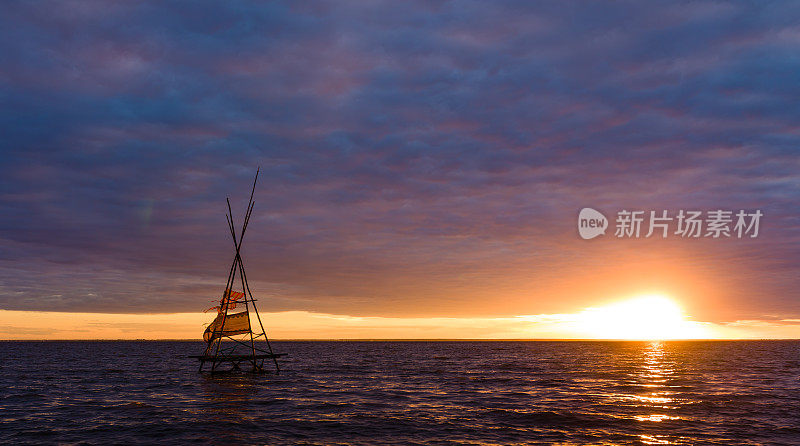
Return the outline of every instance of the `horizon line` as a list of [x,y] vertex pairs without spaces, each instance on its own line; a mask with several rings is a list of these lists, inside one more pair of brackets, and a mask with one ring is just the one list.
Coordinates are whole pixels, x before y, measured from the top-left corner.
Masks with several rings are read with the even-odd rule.
[[[271,342],[551,342],[555,341],[560,342],[677,342],[706,341],[718,341],[722,342],[733,341],[800,341],[800,338],[686,338],[664,339],[634,339],[612,338],[281,338],[269,340]],[[175,338],[150,339],[144,338],[129,339],[123,338],[97,338],[91,339],[65,338],[63,339],[0,339],[0,342],[90,342],[103,341],[114,342],[118,341],[155,342],[171,341],[178,342],[206,342],[201,339]]]

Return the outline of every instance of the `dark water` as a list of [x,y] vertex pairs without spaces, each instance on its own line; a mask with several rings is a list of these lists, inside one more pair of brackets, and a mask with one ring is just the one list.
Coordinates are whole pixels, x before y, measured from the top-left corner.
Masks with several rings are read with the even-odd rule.
[[211,377],[196,373],[197,364],[184,356],[200,352],[203,344],[188,342],[0,342],[0,443],[18,444],[448,444],[800,444],[800,341],[694,342],[275,342],[275,350],[289,353],[280,376],[241,376]]

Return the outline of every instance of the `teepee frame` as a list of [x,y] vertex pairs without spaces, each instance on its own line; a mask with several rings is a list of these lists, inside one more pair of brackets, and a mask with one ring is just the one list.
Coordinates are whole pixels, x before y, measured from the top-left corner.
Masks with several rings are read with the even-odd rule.
[[[242,242],[251,217],[254,205],[253,198],[260,168],[258,168],[240,233],[237,237],[229,198],[226,198],[228,211],[226,215],[228,226],[234,245],[235,253],[218,311],[218,317],[205,332],[209,338],[203,355],[191,356],[200,360],[199,372],[202,372],[206,363],[210,363],[212,373],[224,371],[240,371],[242,364],[250,364],[254,373],[265,373],[264,362],[270,358],[274,364],[276,374],[280,372],[277,358],[285,354],[274,354],[257,310],[256,303],[249,286],[241,254]],[[235,316],[239,319],[246,318],[248,329],[243,331],[238,327],[228,331],[224,330],[230,316]],[[257,317],[259,331],[253,332],[250,319],[250,306]],[[230,310],[243,303],[245,307],[245,312],[232,313]],[[238,276],[242,290],[241,293],[233,291]],[[223,371],[220,366],[227,363],[231,364],[231,368]],[[224,345],[222,341],[232,341],[232,344]],[[263,337],[264,343],[257,342]],[[244,335],[245,339],[237,338]],[[259,344],[267,348],[262,348]]]

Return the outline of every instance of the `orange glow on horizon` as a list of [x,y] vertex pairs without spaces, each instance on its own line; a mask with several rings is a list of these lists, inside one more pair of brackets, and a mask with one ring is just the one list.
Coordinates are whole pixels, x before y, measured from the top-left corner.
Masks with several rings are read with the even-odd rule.
[[[800,320],[749,320],[718,323],[689,321],[668,302],[652,307],[664,312],[663,317],[643,307],[642,301],[632,300],[575,313],[526,315],[503,317],[427,317],[411,318],[370,316],[364,317],[295,311],[260,313],[270,339],[572,339],[685,339],[695,338],[718,339],[800,339]],[[201,341],[203,329],[210,320],[208,313],[141,314],[62,313],[0,310],[0,340],[119,339],[184,339]]]

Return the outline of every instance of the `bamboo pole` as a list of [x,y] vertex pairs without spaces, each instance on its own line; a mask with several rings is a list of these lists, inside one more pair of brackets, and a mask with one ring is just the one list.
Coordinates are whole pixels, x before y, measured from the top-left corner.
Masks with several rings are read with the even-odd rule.
[[[217,342],[212,363],[212,373],[218,364],[217,360],[220,347],[222,343],[224,331],[224,326],[226,321],[229,308],[232,289],[236,271],[236,265],[240,260],[239,251],[246,226],[243,224],[242,235],[238,244],[236,240],[235,229],[229,197],[226,197],[228,210],[227,219],[236,250],[231,272],[229,276],[220,306],[220,311],[223,315],[222,322],[219,328],[220,335]],[[212,334],[212,342],[216,333],[216,327]]]
[[[235,277],[237,264],[241,267],[241,260],[240,251],[244,236],[254,204],[252,199],[254,194],[255,186],[255,181],[251,191],[251,195],[248,203],[248,207],[243,224],[241,234],[238,241],[237,240],[234,222],[229,198],[225,197],[228,209],[227,220],[234,243],[235,249],[235,256],[228,279],[222,302],[221,300],[220,310],[223,314],[222,322],[219,328],[220,335],[217,339],[217,343],[212,362],[212,373],[220,361],[217,361],[220,348],[224,337],[224,328],[230,304],[231,294]],[[212,333],[212,342],[217,331],[215,326],[215,329]],[[257,170],[256,181],[258,176]]]
[[[224,361],[218,360],[224,334],[224,328],[231,300],[231,295],[236,276],[238,270],[243,290],[246,294],[244,301],[249,317],[249,307],[251,302],[262,332],[258,337],[263,335],[269,351],[269,355],[273,360],[278,374],[280,371],[276,356],[273,351],[256,306],[255,301],[249,286],[241,255],[241,250],[243,239],[251,217],[255,203],[253,199],[257,181],[260,171],[260,166],[255,176],[240,235],[237,237],[232,211],[229,198],[226,199],[228,210],[226,218],[235,248],[235,255],[227,278],[225,291],[220,306],[220,312],[223,312],[222,323],[212,331],[212,338],[203,356],[207,356],[214,341],[216,341],[216,348],[213,355],[211,372],[214,372],[217,366]],[[250,340],[251,360],[254,370],[263,370],[263,358],[259,367],[256,361],[255,337],[251,325],[250,330]],[[246,342],[227,337],[239,344],[247,346]],[[201,360],[200,370],[202,371],[204,360]],[[258,348],[259,352],[268,352]],[[220,336],[216,337],[217,332]]]
[[[243,292],[244,293],[246,288],[245,285],[245,278],[242,272],[243,270],[243,261],[241,257],[240,246],[254,206],[251,194],[251,200],[248,207],[243,224],[242,234],[239,243],[237,244],[236,236],[232,225],[231,227],[234,244],[237,248],[236,255],[236,263],[238,264],[239,274],[241,280]],[[252,363],[254,372],[258,368],[255,357],[255,348],[252,330],[250,326],[250,345],[252,353],[251,363]],[[249,306],[246,295],[244,301],[248,315],[248,325],[250,325],[249,320]]]
[[243,267],[240,272],[245,278],[246,290],[252,301],[255,312],[261,328],[270,353],[273,357],[274,364],[276,368],[276,374],[280,374],[280,369],[277,360],[271,347],[271,343],[269,341],[265,331],[256,306],[255,301],[249,288],[249,282],[247,281],[246,274]]
[[[226,310],[223,319],[223,324],[219,328],[220,335],[223,332],[225,319],[227,314],[227,307],[229,304],[230,294],[229,292],[232,288],[233,280],[235,279],[236,265],[238,257],[235,255],[230,269],[222,299],[220,301],[220,312],[222,312],[223,308]],[[210,340],[206,349],[206,356],[210,352],[212,344],[216,341],[216,347],[214,355],[215,360],[212,360],[212,372],[216,366],[216,357],[218,354],[222,337],[216,337],[217,327],[212,330],[212,335]],[[235,237],[232,215],[226,214],[226,222],[227,222],[232,235]],[[230,206],[229,199],[225,198],[228,203],[229,213],[230,211]]]

